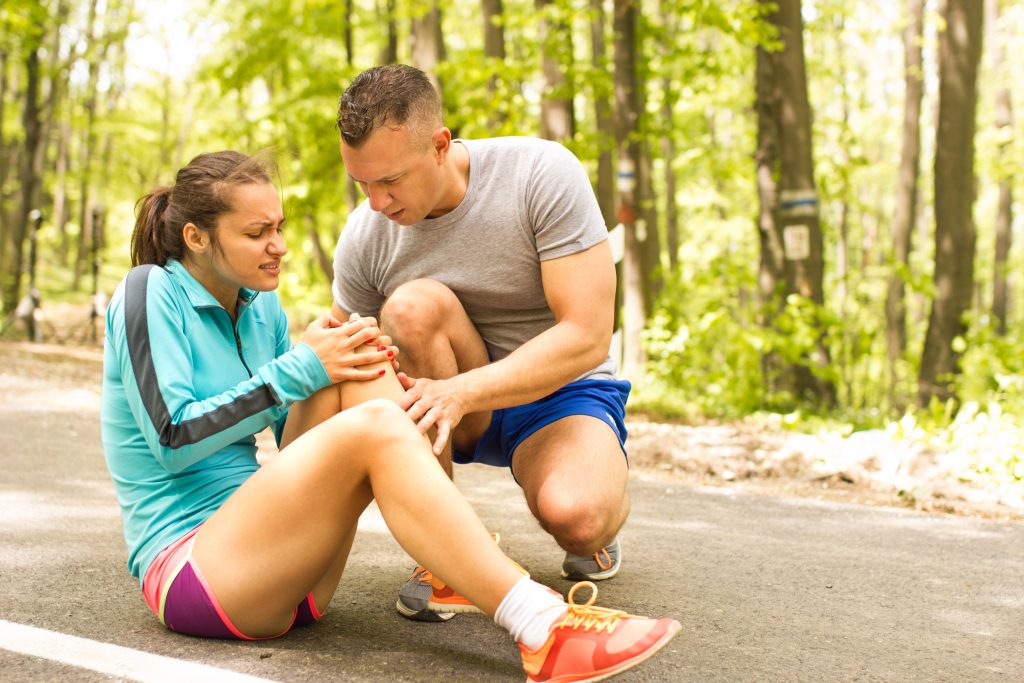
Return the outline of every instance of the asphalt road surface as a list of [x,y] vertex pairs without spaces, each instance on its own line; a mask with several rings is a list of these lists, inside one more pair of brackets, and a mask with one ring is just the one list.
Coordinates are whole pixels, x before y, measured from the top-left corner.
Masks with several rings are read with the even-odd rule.
[[[662,653],[617,681],[1024,681],[1024,526],[879,508],[695,489],[636,473],[631,481],[634,510],[622,534],[624,565],[619,577],[601,584],[599,603],[635,613],[678,618],[684,630]],[[200,680],[221,681],[522,681],[517,650],[505,633],[483,616],[462,615],[443,625],[404,621],[393,609],[396,593],[414,564],[391,538],[374,508],[365,514],[346,575],[324,621],[276,640],[257,643],[200,640],[167,632],[146,609],[136,582],[127,573],[119,518],[99,443],[96,370],[69,365],[41,373],[41,364],[4,352],[0,384],[0,681]],[[570,584],[557,575],[562,553],[534,522],[508,472],[480,466],[457,467],[456,479],[490,529],[501,532],[503,549],[541,581],[565,592]]]

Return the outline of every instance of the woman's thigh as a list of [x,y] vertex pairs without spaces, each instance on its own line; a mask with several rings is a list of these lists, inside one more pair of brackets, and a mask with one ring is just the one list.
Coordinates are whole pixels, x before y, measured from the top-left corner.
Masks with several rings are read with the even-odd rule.
[[[238,628],[226,614],[192,556],[195,535],[199,529],[194,529],[163,551],[149,568],[143,583],[143,591],[148,605],[164,625],[176,632],[202,637],[250,640],[256,639]],[[294,625],[306,625],[320,618],[324,612],[312,594],[305,597],[294,610],[287,626],[279,632],[264,637],[280,636]]]
[[296,605],[311,591],[318,588],[318,602],[325,598],[324,578],[339,579],[361,514],[373,497],[366,470],[366,453],[385,446],[385,440],[374,434],[374,407],[370,406],[343,412],[297,438],[255,473],[204,524],[196,536],[192,555],[227,615],[242,632],[255,637],[277,634],[290,624]]

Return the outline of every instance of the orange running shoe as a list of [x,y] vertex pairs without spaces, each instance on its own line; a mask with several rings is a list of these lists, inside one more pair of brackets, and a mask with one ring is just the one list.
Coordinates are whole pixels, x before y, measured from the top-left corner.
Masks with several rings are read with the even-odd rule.
[[[435,576],[431,576],[432,593],[427,605],[428,610],[438,613],[483,613],[480,609],[471,602]],[[529,572],[509,557],[508,560],[525,576],[529,576]],[[498,533],[494,532],[490,534],[496,545],[501,540]]]
[[[568,610],[562,621],[554,625],[547,641],[537,651],[530,651],[520,643],[523,665],[527,675],[527,683],[577,683],[603,680],[635,666],[655,654],[681,630],[681,625],[671,618],[653,619],[631,615],[624,612],[593,606],[597,593],[597,587],[591,582],[579,582],[568,593]],[[587,586],[593,591],[590,599],[581,606],[573,601],[574,592],[582,586]]]

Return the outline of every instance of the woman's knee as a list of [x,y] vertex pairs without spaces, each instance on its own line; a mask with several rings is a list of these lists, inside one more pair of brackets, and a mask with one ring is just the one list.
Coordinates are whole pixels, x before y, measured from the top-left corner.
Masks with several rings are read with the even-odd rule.
[[330,441],[338,447],[337,452],[348,457],[361,458],[369,457],[385,451],[404,450],[411,444],[423,445],[423,437],[407,414],[393,401],[385,399],[373,399],[359,404],[337,414],[324,424],[324,428],[330,431]]
[[395,290],[382,307],[380,316],[382,325],[393,336],[407,338],[436,332],[441,326],[461,304],[455,294],[445,285],[435,280],[427,279],[419,279],[405,283]]

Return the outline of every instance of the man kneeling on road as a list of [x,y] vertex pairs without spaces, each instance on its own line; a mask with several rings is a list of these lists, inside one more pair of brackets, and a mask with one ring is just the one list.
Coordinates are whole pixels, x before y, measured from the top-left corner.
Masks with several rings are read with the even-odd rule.
[[[334,315],[344,321],[352,312],[379,317],[380,325],[402,351],[403,407],[424,432],[434,429],[433,450],[451,477],[453,460],[509,467],[536,519],[565,551],[561,575],[573,580],[602,580],[617,574],[622,558],[617,535],[629,513],[624,415],[630,384],[616,379],[609,349],[613,322],[615,275],[607,230],[584,168],[572,153],[553,141],[514,137],[455,141],[443,123],[440,98],[425,74],[407,65],[376,67],[360,74],[341,95],[337,121],[341,154],[347,173],[368,197],[349,217],[335,253]],[[455,614],[436,607],[461,600],[432,587],[430,570],[419,566],[400,592],[397,608],[406,618],[442,622]]]

